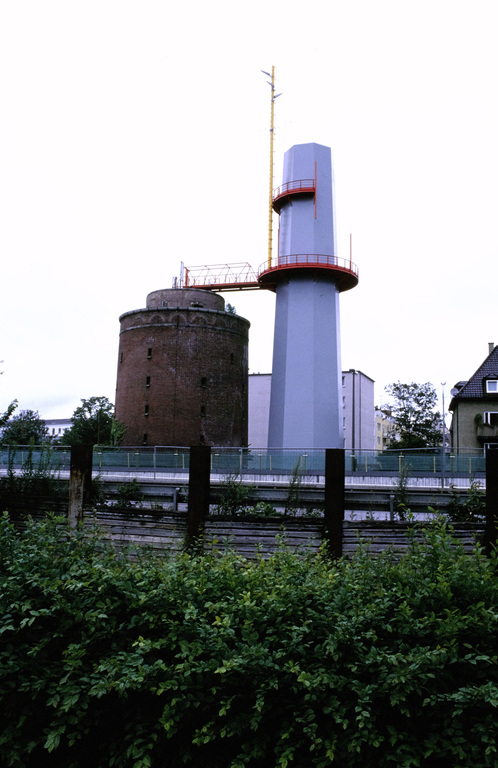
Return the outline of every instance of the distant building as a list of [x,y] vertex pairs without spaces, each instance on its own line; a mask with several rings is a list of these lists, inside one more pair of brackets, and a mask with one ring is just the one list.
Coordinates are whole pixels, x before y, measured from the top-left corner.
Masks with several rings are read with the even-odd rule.
[[[44,419],[41,417],[48,431],[48,438],[53,442],[63,443],[64,434],[72,425],[72,420],[67,418],[59,419]],[[1,437],[4,429],[0,428],[0,443],[1,441]]]
[[[360,371],[342,371],[342,401],[341,405],[343,434],[343,444],[346,449],[356,451],[377,449],[375,432],[376,428],[376,411],[374,405],[374,381],[369,377]],[[249,445],[254,448],[266,448],[268,444],[268,432],[270,401],[271,382],[272,374],[249,374]],[[334,396],[331,390],[330,397]],[[309,447],[304,445],[296,447]]]
[[372,450],[376,448],[375,437],[374,380],[358,370],[342,371],[343,420],[344,440],[344,448],[351,451]]
[[248,441],[249,447],[258,448],[266,448],[268,444],[269,414],[270,406],[271,380],[271,374],[249,374],[249,391],[248,404],[249,412],[248,435]]
[[468,381],[459,381],[451,391],[452,399],[449,406],[449,410],[452,414],[452,420],[450,429],[451,437],[451,449],[456,450],[482,450],[488,445],[498,445],[498,347],[490,342],[488,355],[481,365]]
[[375,450],[384,450],[389,448],[390,441],[394,435],[395,429],[394,421],[390,410],[386,407],[381,407],[375,406]]
[[44,419],[45,424],[48,430],[48,435],[51,440],[54,441],[63,443],[64,433],[72,427],[72,420],[67,418],[63,419]]

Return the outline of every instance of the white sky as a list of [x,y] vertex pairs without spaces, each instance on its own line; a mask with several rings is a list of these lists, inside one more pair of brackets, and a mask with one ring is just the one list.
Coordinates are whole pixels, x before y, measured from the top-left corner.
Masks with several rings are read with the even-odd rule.
[[[0,412],[16,397],[20,408],[38,410],[43,418],[69,417],[82,398],[105,394],[114,403],[120,313],[145,306],[147,293],[170,285],[183,260],[187,266],[250,261],[257,268],[267,256],[270,88],[260,70],[276,71],[276,119],[274,187],[281,182],[282,155],[291,145],[314,140],[333,148],[339,256],[349,257],[349,235],[353,234],[353,259],[361,270],[359,287],[341,296],[342,368],[358,368],[376,381],[376,403],[385,402],[384,385],[394,381],[430,381],[447,395],[456,381],[469,378],[486,356],[488,341],[498,342],[496,307],[498,181],[498,5],[491,0],[364,0],[255,1],[243,5],[227,0],[174,3],[164,0],[3,0],[0,4],[0,360]],[[224,295],[250,323],[250,371],[271,371],[274,298],[268,291]]]

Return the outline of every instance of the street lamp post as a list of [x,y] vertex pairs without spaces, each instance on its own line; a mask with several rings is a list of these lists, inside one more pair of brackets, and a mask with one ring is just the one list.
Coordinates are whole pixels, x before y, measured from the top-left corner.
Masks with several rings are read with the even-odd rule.
[[356,418],[355,388],[355,377],[357,373],[355,369],[349,369],[352,374],[352,428],[351,451],[352,465],[352,469],[354,472],[356,468],[355,447]]
[[446,382],[441,382],[442,390],[442,438],[441,461],[441,486],[444,490],[445,478],[445,415],[445,400],[444,389]]

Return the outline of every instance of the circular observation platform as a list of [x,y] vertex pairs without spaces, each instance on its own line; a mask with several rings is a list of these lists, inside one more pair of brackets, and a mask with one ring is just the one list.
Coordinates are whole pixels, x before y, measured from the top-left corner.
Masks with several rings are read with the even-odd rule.
[[304,179],[284,183],[283,185],[274,190],[272,204],[275,212],[280,213],[282,207],[287,203],[291,201],[292,197],[297,196],[314,196],[316,189],[316,179]]
[[280,256],[272,259],[271,264],[264,262],[258,270],[258,282],[260,286],[274,291],[278,283],[284,278],[288,278],[291,271],[301,270],[312,272],[328,273],[340,292],[344,292],[353,288],[358,284],[358,267],[349,260],[343,259],[335,256],[319,254],[293,254],[285,256]]

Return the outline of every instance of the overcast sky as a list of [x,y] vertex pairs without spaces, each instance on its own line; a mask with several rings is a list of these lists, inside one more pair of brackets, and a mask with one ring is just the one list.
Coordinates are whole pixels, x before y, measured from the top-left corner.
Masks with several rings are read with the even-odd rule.
[[[227,0],[180,3],[152,0],[5,0],[0,3],[0,285],[0,412],[16,397],[20,408],[38,410],[43,418],[69,417],[81,399],[102,394],[114,402],[120,313],[144,307],[147,293],[170,286],[182,263],[190,265],[248,262],[257,268],[267,256],[270,88],[260,70],[276,70],[275,187],[281,182],[282,155],[291,145],[312,141],[331,146],[334,165],[339,256],[349,257],[350,232],[361,279],[357,288],[341,295],[342,368],[358,368],[376,381],[376,403],[386,402],[384,386],[396,380],[434,383],[440,395],[445,381],[446,405],[454,382],[470,377],[488,353],[488,342],[498,342],[496,283],[498,244],[498,44],[498,6],[490,0],[357,1],[353,0],[251,2],[243,5]],[[266,291],[224,295],[250,323],[250,372],[271,371],[274,296]]]

